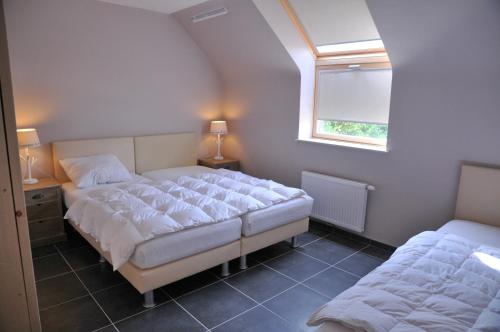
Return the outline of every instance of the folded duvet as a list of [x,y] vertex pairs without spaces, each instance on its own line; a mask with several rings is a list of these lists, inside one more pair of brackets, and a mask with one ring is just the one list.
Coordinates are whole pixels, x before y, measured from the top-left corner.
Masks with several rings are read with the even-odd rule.
[[329,320],[338,322],[357,331],[389,331],[393,332],[412,331],[442,332],[447,331],[482,331],[487,332],[500,331],[500,250],[475,243],[455,235],[432,232],[423,232],[410,239],[406,244],[396,250],[390,259],[359,281],[356,285],[340,294],[313,314],[309,322],[310,325],[318,325]]
[[220,222],[237,217],[248,212],[268,207],[275,204],[305,195],[305,191],[284,186],[273,181],[255,178],[241,173],[222,169],[212,173],[205,173],[194,176],[181,176],[173,180],[159,181],[140,179],[110,187],[98,188],[87,191],[86,195],[76,200],[69,208],[65,217],[72,220],[80,229],[89,234],[100,243],[101,249],[110,252],[113,269],[117,269],[129,259],[137,245],[158,236],[194,227]]

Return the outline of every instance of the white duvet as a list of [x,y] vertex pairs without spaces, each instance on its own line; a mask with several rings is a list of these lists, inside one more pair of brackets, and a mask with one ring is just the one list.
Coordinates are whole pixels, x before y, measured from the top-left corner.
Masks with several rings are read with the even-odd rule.
[[104,251],[110,252],[113,269],[117,269],[129,259],[138,244],[161,235],[193,227],[215,223],[234,218],[251,211],[262,209],[281,202],[305,195],[305,191],[284,186],[273,181],[255,178],[241,173],[221,169],[216,172],[206,173],[189,176],[181,176],[173,180],[155,181],[142,178],[111,187],[98,188],[87,191],[85,196],[78,199],[69,207],[65,218],[70,219],[84,231],[97,240]]
[[407,243],[398,249],[389,260],[359,281],[356,285],[340,294],[312,315],[309,325],[318,325],[328,320],[336,321],[357,331],[389,331],[393,332],[412,331],[442,332],[447,331],[482,331],[487,332],[500,331],[500,249],[484,246],[455,235],[432,232],[423,232],[410,239]]

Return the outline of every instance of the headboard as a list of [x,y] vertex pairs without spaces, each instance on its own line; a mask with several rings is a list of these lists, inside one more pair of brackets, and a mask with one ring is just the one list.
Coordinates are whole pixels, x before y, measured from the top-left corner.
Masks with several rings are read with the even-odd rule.
[[460,181],[457,198],[455,217],[457,219],[469,220],[500,227],[500,168],[496,168],[470,165],[462,165]]
[[135,151],[136,172],[140,174],[152,170],[176,167],[196,165],[197,145],[197,138],[195,133],[190,132],[188,133],[179,133],[134,137]]
[[99,154],[111,153],[118,157],[122,163],[126,166],[129,171],[135,172],[134,138],[130,137],[124,137],[120,138],[113,138],[95,139],[83,140],[65,141],[53,142],[52,147],[55,178],[61,182],[67,182],[69,179],[60,165],[58,160],[69,158],[81,157]]

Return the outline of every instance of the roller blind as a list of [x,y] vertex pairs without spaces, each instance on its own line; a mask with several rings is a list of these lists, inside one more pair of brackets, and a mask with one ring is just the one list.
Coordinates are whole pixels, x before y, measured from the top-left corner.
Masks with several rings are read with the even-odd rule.
[[315,46],[367,40],[381,39],[365,1],[365,0],[289,0],[295,12]]
[[316,106],[317,120],[323,120],[357,122],[384,124],[388,124],[392,75],[392,69],[363,69],[361,70],[320,70],[318,73]]

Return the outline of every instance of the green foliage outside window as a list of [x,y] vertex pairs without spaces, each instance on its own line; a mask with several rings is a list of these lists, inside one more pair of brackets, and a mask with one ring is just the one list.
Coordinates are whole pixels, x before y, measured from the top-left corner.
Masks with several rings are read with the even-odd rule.
[[376,139],[381,139],[386,140],[388,131],[388,125],[384,124],[360,123],[355,122],[337,121],[330,121],[318,120],[317,127],[318,132],[322,134],[346,135],[350,136],[361,137],[366,137]]

